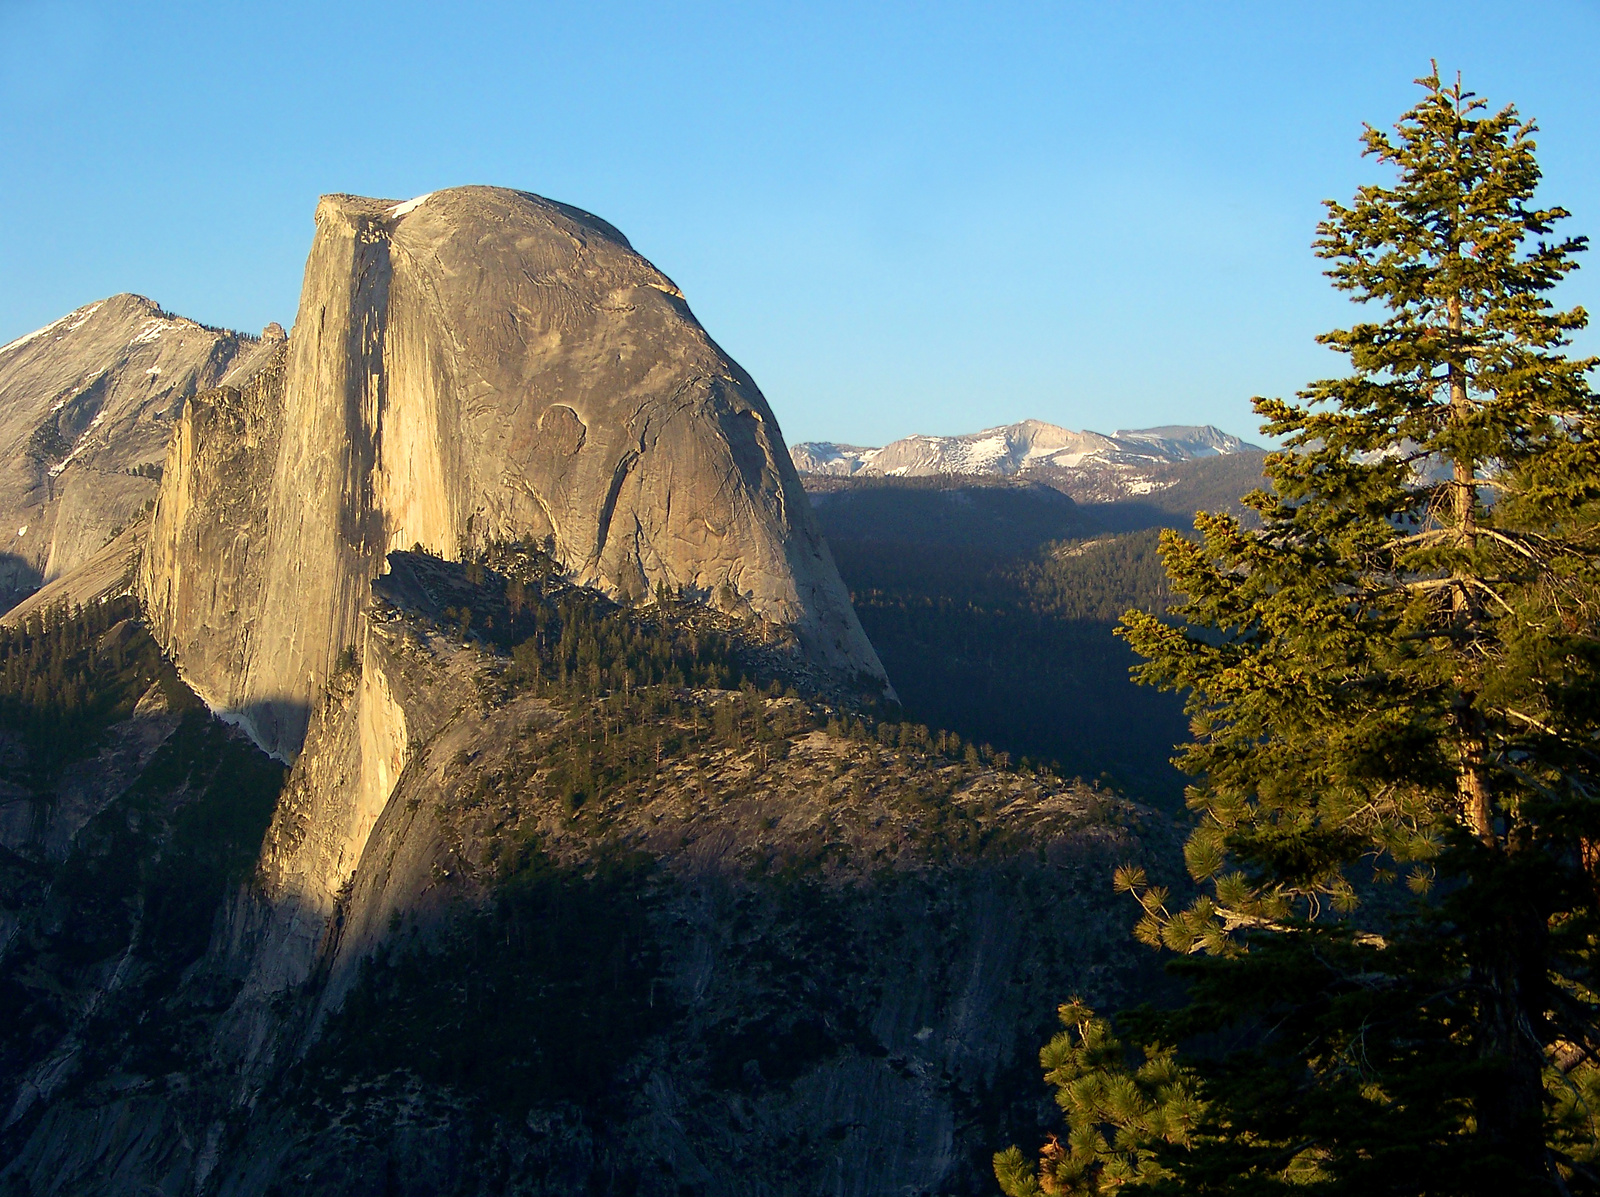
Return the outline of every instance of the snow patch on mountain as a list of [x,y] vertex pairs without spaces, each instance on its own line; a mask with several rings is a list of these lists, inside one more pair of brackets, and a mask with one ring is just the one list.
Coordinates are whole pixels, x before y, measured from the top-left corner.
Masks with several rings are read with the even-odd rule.
[[428,192],[409,200],[397,204],[389,209],[390,218],[400,218],[417,209],[433,196],[434,192]]

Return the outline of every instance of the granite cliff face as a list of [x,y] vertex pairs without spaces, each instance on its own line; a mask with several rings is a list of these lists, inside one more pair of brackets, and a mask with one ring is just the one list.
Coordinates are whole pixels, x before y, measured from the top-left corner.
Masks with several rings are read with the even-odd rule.
[[[175,437],[140,585],[158,635],[211,706],[239,718],[266,748],[288,759],[300,748],[309,707],[341,653],[356,643],[359,613],[387,552],[415,545],[454,558],[465,546],[521,539],[547,542],[573,581],[624,599],[647,599],[661,586],[698,595],[718,608],[792,630],[809,656],[840,674],[884,678],[881,665],[856,620],[770,411],[754,382],[707,337],[672,282],[634,252],[619,232],[592,216],[523,192],[467,186],[400,203],[339,195],[320,201],[298,317],[280,366],[247,398],[213,401],[249,407],[250,449],[240,450],[200,404]],[[196,552],[196,539],[238,546],[222,556]],[[237,460],[230,476],[213,468],[222,455]]]
[[83,306],[49,325],[0,348],[0,609],[9,608],[42,585],[70,573],[98,553],[113,531],[127,526],[156,495],[158,473],[174,422],[185,400],[200,391],[247,378],[283,339],[282,330],[271,325],[259,340],[171,315],[140,295],[122,294]]

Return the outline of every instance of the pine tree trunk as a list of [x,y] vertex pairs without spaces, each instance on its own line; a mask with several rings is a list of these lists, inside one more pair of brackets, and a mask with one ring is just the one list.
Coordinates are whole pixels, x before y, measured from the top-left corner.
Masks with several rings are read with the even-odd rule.
[[[1459,788],[1468,824],[1479,839],[1491,847],[1496,842],[1489,792],[1483,764],[1483,738],[1476,724],[1480,721],[1471,707],[1470,696],[1464,694],[1457,718],[1463,734]],[[1460,543],[1470,554],[1477,545],[1475,462],[1469,457],[1458,456],[1453,459],[1452,492],[1455,522]],[[1470,418],[1471,408],[1463,366],[1453,357],[1448,366],[1451,422],[1460,424]],[[1475,618],[1474,599],[1463,573],[1459,571],[1453,593],[1453,610],[1457,620],[1467,624]],[[1452,353],[1459,347],[1463,326],[1462,304],[1458,296],[1448,300],[1447,311]]]
[[[1476,1102],[1479,1131],[1530,1188],[1548,1175],[1543,1130],[1543,1056],[1527,1022],[1530,1001],[1540,1010],[1547,929],[1535,910],[1519,902],[1515,910],[1497,910],[1485,921],[1471,975],[1486,997],[1480,1025],[1482,1055],[1491,1066]],[[1503,848],[1495,828],[1485,760],[1485,731],[1481,714],[1474,708],[1471,679],[1458,678],[1457,721],[1460,758],[1458,785],[1467,824],[1477,838],[1491,850]],[[1460,453],[1452,459],[1452,507],[1459,545],[1470,555],[1477,547],[1475,459]],[[1451,421],[1459,425],[1470,419],[1472,408],[1460,354],[1464,325],[1461,298],[1452,296],[1447,305],[1452,356],[1448,366]],[[1457,569],[1452,605],[1456,620],[1470,631],[1478,616],[1476,597],[1470,588],[1469,565]]]
[[[1548,1174],[1544,1141],[1544,1057],[1528,1023],[1528,1010],[1541,1011],[1547,927],[1531,904],[1517,903],[1514,909],[1497,911],[1485,922],[1472,967],[1472,979],[1485,994],[1481,1027],[1483,1057],[1492,1065],[1477,1099],[1478,1129],[1532,1193],[1541,1191]],[[1458,784],[1467,825],[1489,850],[1515,848],[1496,834],[1485,763],[1485,731],[1482,714],[1475,709],[1470,679],[1458,679],[1457,721],[1461,759]],[[1451,497],[1459,545],[1470,555],[1477,547],[1477,462],[1464,453],[1451,460]],[[1458,356],[1464,327],[1459,297],[1447,301],[1450,321],[1450,419],[1460,425],[1473,415],[1465,371]],[[1452,603],[1454,617],[1469,631],[1478,618],[1477,603],[1467,575],[1473,566],[1458,567]],[[1504,858],[1490,866],[1499,869],[1507,864]]]

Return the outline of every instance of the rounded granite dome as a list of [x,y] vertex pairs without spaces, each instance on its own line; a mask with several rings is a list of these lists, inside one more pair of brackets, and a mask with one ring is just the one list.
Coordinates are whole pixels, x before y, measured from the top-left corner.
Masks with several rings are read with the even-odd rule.
[[[253,403],[265,425],[250,435],[272,461],[229,466],[234,477],[260,475],[259,493],[228,501],[230,511],[260,510],[236,582],[220,588],[182,561],[209,486],[203,438],[179,436],[145,576],[145,591],[187,673],[222,707],[245,710],[264,743],[292,753],[304,729],[303,709],[355,632],[369,586],[389,551],[418,545],[450,557],[469,544],[530,538],[550,544],[572,580],[629,599],[680,588],[737,614],[792,628],[807,656],[829,671],[883,679],[883,668],[856,619],[769,407],[754,381],[710,339],[673,284],[604,220],[525,192],[478,186],[447,189],[404,202],[331,194],[320,201],[298,314],[280,370]],[[223,594],[248,611],[249,645],[231,647],[209,666],[184,657],[185,629],[218,625]]]

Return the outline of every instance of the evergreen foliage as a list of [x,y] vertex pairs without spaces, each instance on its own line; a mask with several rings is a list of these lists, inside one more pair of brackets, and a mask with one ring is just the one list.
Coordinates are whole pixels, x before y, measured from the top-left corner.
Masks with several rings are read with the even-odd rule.
[[508,686],[569,701],[657,685],[673,687],[736,688],[749,674],[729,628],[713,618],[695,618],[706,610],[682,595],[657,594],[653,607],[636,608],[613,602],[598,592],[564,582],[553,558],[533,544],[496,544],[458,569],[420,553],[409,554],[412,569],[429,568],[431,586],[445,596],[434,623],[442,629],[510,657],[503,676]]
[[93,752],[103,729],[126,717],[150,684],[161,684],[169,703],[179,707],[196,702],[161,657],[157,645],[131,622],[139,613],[136,599],[127,596],[86,608],[48,607],[30,615],[18,627],[0,627],[0,728],[14,736],[14,747],[1,766],[11,779],[28,783],[49,778],[62,763]]
[[412,1075],[431,1088],[446,1086],[475,1095],[487,1108],[522,1119],[536,1103],[599,1101],[611,1093],[615,1071],[676,1012],[658,993],[659,953],[648,922],[654,861],[642,854],[603,850],[585,867],[560,867],[531,842],[500,862],[492,902],[455,920],[429,943],[408,943],[372,957],[301,1071],[311,1101],[338,1103],[349,1080]]
[[[821,719],[808,705],[797,701],[769,709],[767,699],[749,683],[741,693],[710,705],[663,685],[625,693],[618,691],[596,701],[575,701],[556,739],[522,761],[528,779],[542,769],[543,786],[572,814],[578,813],[591,799],[662,775],[662,765],[718,749],[756,749],[765,760],[778,760],[787,754],[789,737],[822,727]],[[513,777],[486,779],[485,785],[513,784]]]
[[1315,245],[1336,285],[1384,314],[1320,338],[1350,357],[1352,374],[1311,384],[1296,403],[1256,400],[1267,430],[1287,447],[1267,460],[1272,490],[1251,496],[1260,531],[1227,514],[1198,518],[1199,543],[1168,535],[1162,547],[1183,623],[1129,611],[1122,632],[1144,658],[1142,681],[1187,692],[1195,740],[1182,750],[1197,822],[1184,853],[1200,894],[1185,907],[1130,867],[1116,878],[1142,905],[1139,938],[1178,955],[1191,1004],[1107,1021],[1075,1003],[1061,1009],[1065,1028],[1042,1055],[1070,1129],[1033,1164],[1012,1148],[995,1165],[1006,1193],[1099,1193],[1129,1187],[1169,1193],[1547,1193],[1600,1191],[1596,936],[1600,931],[1600,570],[1600,405],[1587,380],[1597,362],[1562,352],[1585,312],[1556,310],[1545,295],[1571,269],[1585,239],[1551,237],[1565,210],[1536,207],[1535,127],[1508,107],[1496,112],[1434,72],[1393,135],[1368,128],[1365,151],[1396,171],[1394,186],[1363,186],[1350,206],[1330,202]]
[[495,704],[527,691],[553,702],[565,716],[552,736],[528,741],[504,769],[480,776],[463,803],[468,810],[502,792],[541,791],[598,838],[605,828],[590,818],[598,800],[627,792],[633,802],[646,801],[659,787],[675,785],[675,765],[705,769],[719,755],[753,753],[760,771],[787,758],[792,740],[816,731],[893,750],[909,800],[926,809],[921,848],[957,852],[975,838],[966,816],[948,805],[953,789],[984,769],[1014,771],[1011,753],[903,718],[903,709],[856,696],[838,705],[799,693],[780,676],[786,654],[764,654],[736,624],[687,596],[660,592],[647,608],[618,604],[595,591],[563,582],[553,559],[533,545],[495,545],[464,566],[428,558],[429,590],[450,596],[434,626],[484,647],[499,672]]

